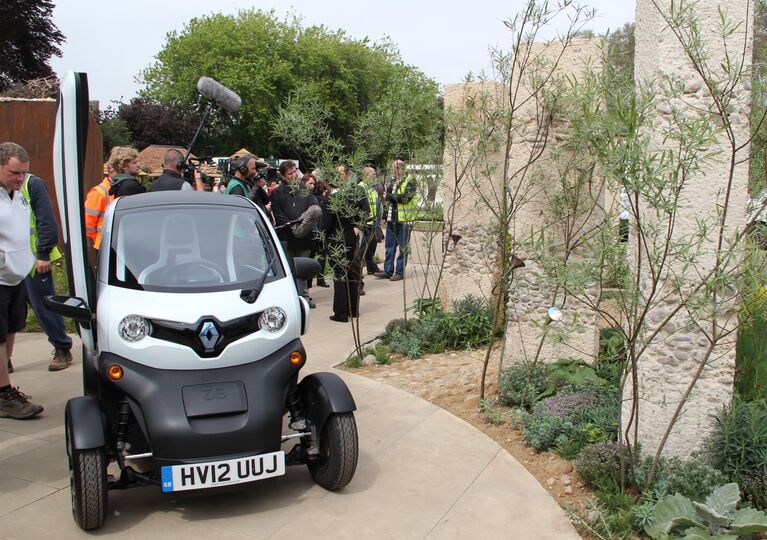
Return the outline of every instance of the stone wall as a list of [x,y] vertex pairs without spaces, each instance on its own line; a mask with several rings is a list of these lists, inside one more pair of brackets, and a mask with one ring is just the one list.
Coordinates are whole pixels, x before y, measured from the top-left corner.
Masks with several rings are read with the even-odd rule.
[[[712,415],[732,398],[735,357],[735,333],[713,351],[710,361],[703,365],[709,342],[700,326],[707,330],[716,325],[721,329],[731,329],[737,320],[736,305],[732,302],[721,307],[709,317],[691,319],[682,309],[653,339],[653,334],[683,300],[672,289],[670,280],[686,271],[681,260],[674,261],[662,268],[659,296],[665,299],[650,309],[644,334],[647,347],[638,364],[639,406],[638,435],[645,451],[652,452],[658,448],[670,419],[698,369],[702,367],[701,377],[672,432],[664,449],[665,455],[687,455],[698,447],[712,427]],[[701,78],[693,69],[678,40],[666,23],[659,9],[669,10],[669,3],[650,0],[637,0],[635,74],[638,83],[648,85],[658,96],[651,138],[652,150],[674,148],[674,143],[666,137],[669,130],[676,127],[681,119],[710,120],[714,125],[722,123],[713,110],[711,97]],[[703,169],[686,179],[680,202],[681,209],[671,236],[674,242],[696,234],[701,221],[715,226],[725,199],[724,191],[729,173],[728,142],[721,131],[709,150],[720,149],[721,154],[706,161]],[[707,44],[708,61],[712,77],[719,77],[725,51],[718,30],[721,4],[730,19],[742,26],[726,40],[732,58],[740,58],[746,42],[746,74],[750,65],[753,6],[751,0],[728,0],[719,2],[697,2],[695,11],[703,43]],[[748,161],[736,165],[729,203],[726,237],[742,224],[745,208],[748,173]],[[750,81],[747,76],[735,90],[734,99],[728,112],[738,144],[747,142],[749,134]],[[694,273],[703,275],[714,266],[718,230],[713,232],[702,242],[702,254]],[[668,99],[663,97],[668,80],[676,82],[682,91]],[[640,214],[645,222],[665,227],[664,221],[651,212]],[[644,295],[650,295],[649,267],[643,267]],[[625,423],[630,416],[630,395],[625,395],[623,416]],[[688,293],[695,285],[694,280],[683,289],[682,295]],[[747,145],[740,156],[748,156]],[[629,253],[636,252],[632,243]]]
[[[446,224],[443,241],[445,252],[445,265],[439,293],[443,305],[448,306],[455,300],[460,299],[469,294],[482,297],[492,297],[493,275],[497,270],[496,224],[483,198],[503,191],[502,175],[496,170],[488,174],[473,158],[476,151],[476,142],[471,136],[459,133],[446,144],[443,162],[443,173],[441,189],[443,196],[443,208]],[[462,115],[476,103],[485,99],[485,107],[495,108],[504,106],[503,86],[496,83],[462,83],[445,86],[445,109]],[[501,152],[491,152],[487,160],[500,164],[503,158]],[[451,221],[454,229],[449,231]]]
[[[523,105],[514,112],[514,146],[510,157],[511,189],[514,194],[515,211],[510,229],[514,252],[527,265],[514,271],[507,308],[507,323],[505,345],[505,360],[507,364],[534,360],[550,362],[566,357],[592,362],[598,348],[598,315],[582,304],[569,302],[546,275],[543,266],[533,253],[532,245],[539,241],[542,232],[552,247],[554,257],[564,258],[565,236],[562,217],[554,214],[553,201],[562,194],[564,184],[573,185],[572,172],[564,172],[560,164],[571,157],[565,155],[561,144],[568,139],[567,126],[557,122],[557,115],[547,130],[541,130],[542,104],[526,98],[532,93],[526,83],[516,99]],[[600,71],[601,54],[598,40],[577,39],[563,52],[560,44],[534,44],[532,55],[543,59],[542,70],[553,70],[552,84],[565,84],[563,77],[581,78],[586,70]],[[543,338],[549,306],[560,307],[564,316],[562,321],[547,328],[548,336],[556,333],[567,338],[561,342]],[[583,213],[566,218],[587,228],[597,225],[600,216]],[[570,262],[577,262],[582,253],[575,251],[570,257]],[[600,193],[596,202],[604,205],[604,194]],[[554,70],[553,63],[558,57],[560,61]]]
[[[597,316],[593,311],[572,305],[565,306],[542,275],[535,261],[530,258],[530,241],[543,229],[554,239],[559,233],[551,213],[551,200],[559,193],[558,172],[551,154],[566,137],[565,126],[555,125],[542,127],[548,114],[528,83],[532,72],[528,70],[522,80],[507,82],[507,87],[499,83],[484,83],[448,85],[445,90],[445,108],[463,112],[485,98],[484,107],[513,116],[510,153],[507,161],[504,156],[505,140],[501,135],[493,152],[483,153],[477,163],[473,161],[476,142],[467,137],[449,142],[445,148],[443,182],[445,218],[449,221],[449,208],[455,206],[453,235],[446,231],[444,244],[446,248],[445,275],[440,287],[440,297],[445,305],[467,294],[493,298],[492,285],[498,278],[498,218],[488,209],[488,202],[495,203],[495,209],[500,208],[502,197],[508,196],[513,216],[508,231],[513,245],[512,251],[526,261],[526,267],[516,270],[511,286],[505,344],[506,362],[518,362],[538,356],[542,361],[552,361],[562,357],[575,357],[592,362],[598,346]],[[555,77],[577,76],[601,61],[598,40],[576,39],[564,52],[558,43],[533,44],[530,65],[540,72],[553,70]],[[554,346],[547,341],[540,348],[541,326],[546,320],[546,309],[555,304],[565,307],[565,322],[572,331],[566,343]],[[514,88],[514,103],[509,103],[508,87]],[[487,124],[498,131],[504,126]]]

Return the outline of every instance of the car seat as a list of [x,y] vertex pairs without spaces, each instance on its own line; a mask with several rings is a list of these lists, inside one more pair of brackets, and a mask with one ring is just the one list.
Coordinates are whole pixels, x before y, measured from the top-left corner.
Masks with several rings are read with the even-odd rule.
[[163,277],[166,270],[180,263],[201,259],[199,238],[196,224],[192,216],[184,214],[173,214],[166,216],[163,220],[160,237],[160,246],[159,259],[141,272],[138,278],[138,284],[158,284]]

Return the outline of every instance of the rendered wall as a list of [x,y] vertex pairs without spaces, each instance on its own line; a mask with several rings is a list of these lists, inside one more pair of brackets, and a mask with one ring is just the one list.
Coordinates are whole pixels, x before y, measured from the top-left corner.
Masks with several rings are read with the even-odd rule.
[[[709,325],[715,323],[724,329],[731,328],[737,320],[737,305],[729,304],[714,315],[712,321],[692,321],[680,311],[649,345],[638,366],[639,397],[640,401],[638,435],[645,452],[653,452],[658,448],[668,423],[701,362],[709,342],[695,324]],[[694,71],[677,39],[662,17],[658,8],[668,10],[671,3],[648,0],[637,0],[636,31],[635,78],[639,84],[654,84],[657,94],[661,94],[664,80],[678,81],[683,89],[679,96],[670,100],[658,99],[652,133],[653,149],[672,148],[673,143],[665,139],[665,130],[672,125],[675,113],[684,117],[716,120],[716,115],[707,113],[711,108],[711,98],[700,76]],[[686,455],[698,448],[712,426],[712,415],[732,398],[735,358],[735,333],[716,349],[702,371],[701,377],[672,432],[664,449],[666,455]],[[676,221],[672,239],[679,240],[698,231],[698,220],[715,223],[718,210],[724,203],[724,192],[729,168],[727,139],[721,133],[710,149],[722,153],[707,161],[704,168],[688,180],[681,197],[682,210]],[[729,53],[740,57],[746,42],[746,73],[751,60],[752,4],[750,0],[697,2],[695,15],[698,19],[703,43],[707,43],[714,78],[723,60],[724,49],[718,29],[721,5],[733,22],[742,24],[728,40]],[[726,233],[743,224],[748,176],[748,161],[736,165],[731,193]],[[747,75],[734,93],[735,99],[729,112],[736,139],[745,144],[749,135],[750,81]],[[647,336],[651,334],[680,302],[672,293],[667,300],[653,307],[648,315]],[[713,233],[703,244],[704,255],[699,270],[703,273],[714,264],[717,236]],[[682,269],[665,267],[661,286],[667,287],[672,276]],[[629,394],[624,396],[624,423],[629,419]],[[650,222],[654,217],[648,214],[643,217]],[[741,155],[748,156],[747,145]],[[633,243],[629,252],[636,252]]]
[[[527,361],[551,362],[567,357],[592,362],[596,355],[598,344],[598,316],[594,310],[566,298],[554,285],[552,276],[547,277],[544,267],[535,257],[533,245],[541,240],[542,233],[553,257],[563,261],[568,243],[563,220],[554,211],[554,200],[561,196],[564,186],[573,186],[576,171],[562,166],[566,162],[573,164],[579,157],[568,155],[563,145],[569,138],[568,126],[555,114],[547,130],[541,131],[541,103],[535,99],[529,100],[531,84],[524,83],[517,99],[521,104],[514,116],[514,146],[510,158],[509,170],[513,172],[510,184],[514,197],[515,211],[509,231],[515,255],[525,261],[525,267],[515,270],[510,284],[505,345],[505,363],[509,364]],[[534,44],[533,55],[542,59],[542,70],[551,70],[554,62],[559,59],[549,85],[569,85],[581,78],[587,69],[598,72],[601,68],[601,53],[598,40],[577,39],[562,52],[561,44]],[[554,332],[566,328],[566,340],[561,342],[543,338],[543,328],[547,320],[547,310],[551,305],[561,308],[563,320],[549,328]],[[596,213],[576,212],[570,223],[582,230],[597,226],[600,218]],[[569,262],[577,262],[584,254],[577,249],[569,255]],[[604,205],[604,193],[598,193],[596,203]],[[590,196],[583,192],[584,200]],[[594,288],[592,298],[598,293]]]

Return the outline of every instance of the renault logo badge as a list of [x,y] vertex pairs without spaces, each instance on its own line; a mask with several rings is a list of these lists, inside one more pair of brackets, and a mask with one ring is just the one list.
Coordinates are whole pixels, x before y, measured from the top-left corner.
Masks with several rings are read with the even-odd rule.
[[210,352],[214,350],[215,347],[218,343],[221,337],[220,333],[214,322],[210,321],[207,321],[203,323],[199,336],[201,342],[204,347],[206,352]]

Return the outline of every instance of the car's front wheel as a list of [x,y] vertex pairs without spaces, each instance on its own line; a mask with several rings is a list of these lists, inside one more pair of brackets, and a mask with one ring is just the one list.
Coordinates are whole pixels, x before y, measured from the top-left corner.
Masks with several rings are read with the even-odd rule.
[[308,467],[315,482],[324,488],[333,491],[345,487],[351,480],[356,470],[358,459],[358,436],[356,423],[352,412],[333,414],[329,416],[320,434],[319,441],[319,459],[308,462]]
[[74,519],[80,528],[84,530],[92,530],[101,527],[105,521],[107,510],[107,462],[104,447],[80,450],[73,447],[69,430],[67,430],[67,449],[69,466],[72,509]]

